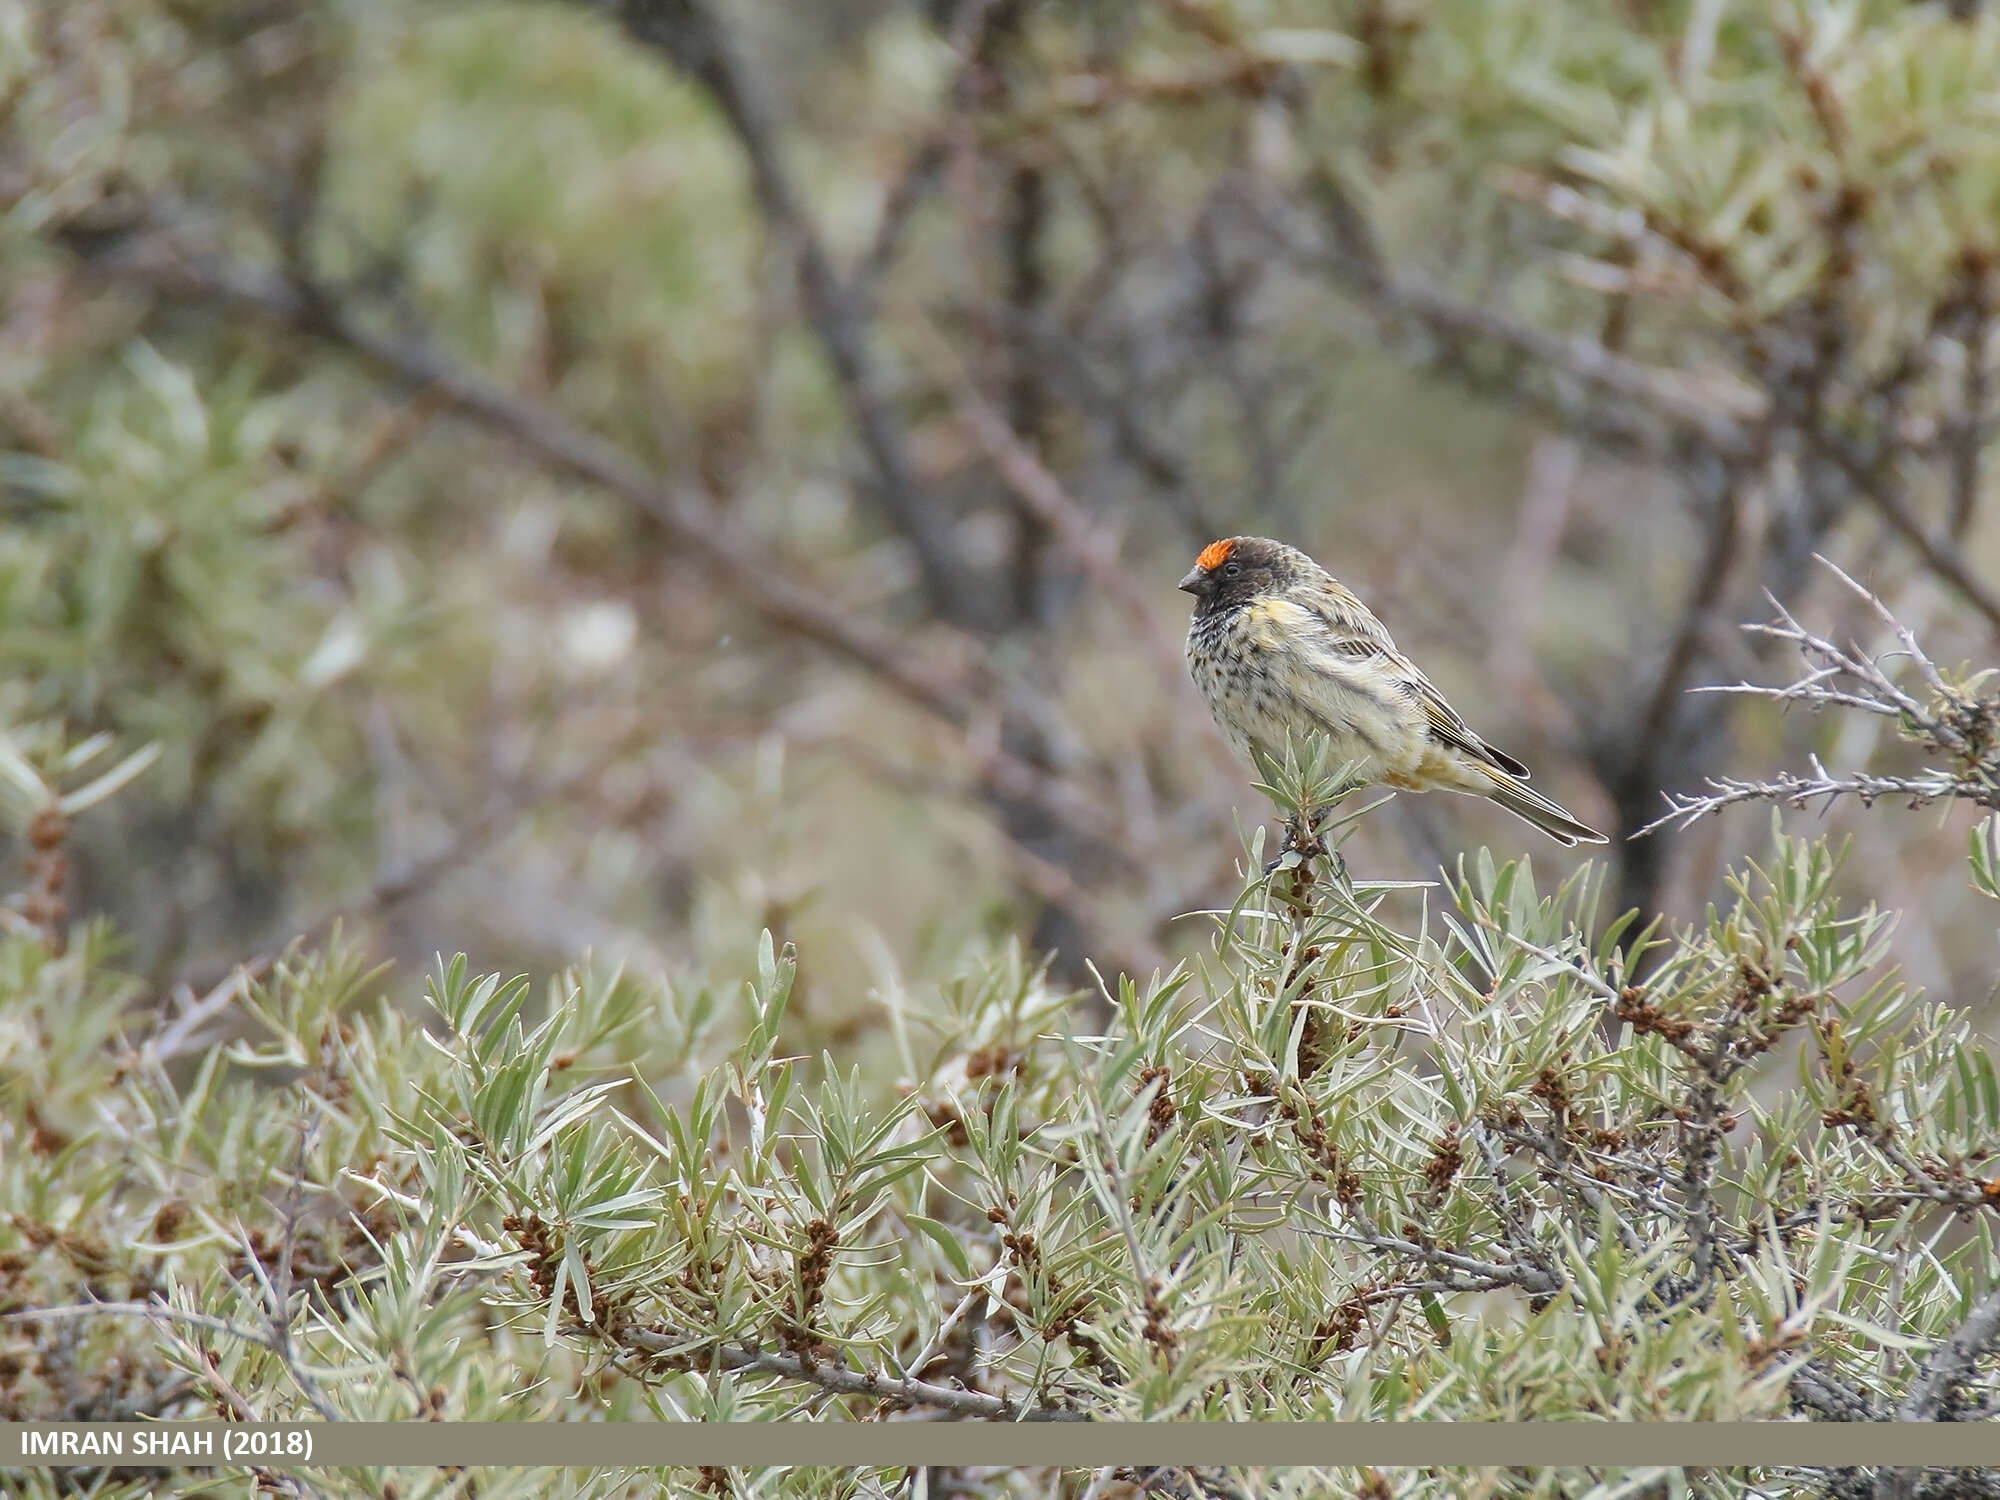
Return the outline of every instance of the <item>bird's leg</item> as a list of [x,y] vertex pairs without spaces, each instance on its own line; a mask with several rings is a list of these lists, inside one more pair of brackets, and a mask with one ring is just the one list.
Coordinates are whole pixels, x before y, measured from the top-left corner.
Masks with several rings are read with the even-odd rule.
[[1299,857],[1295,865],[1300,883],[1309,883],[1311,878],[1310,861],[1316,857],[1328,860],[1334,878],[1344,884],[1349,883],[1349,875],[1343,856],[1327,844],[1323,824],[1332,809],[1307,808],[1296,811],[1284,820],[1277,855],[1265,866],[1265,875],[1270,875],[1284,863],[1287,855],[1296,853]]
[[1314,851],[1314,841],[1309,822],[1311,814],[1295,812],[1281,822],[1281,835],[1275,856],[1265,864],[1264,872],[1267,877],[1284,865],[1288,855],[1298,854],[1301,858],[1293,863],[1294,868],[1301,867]]

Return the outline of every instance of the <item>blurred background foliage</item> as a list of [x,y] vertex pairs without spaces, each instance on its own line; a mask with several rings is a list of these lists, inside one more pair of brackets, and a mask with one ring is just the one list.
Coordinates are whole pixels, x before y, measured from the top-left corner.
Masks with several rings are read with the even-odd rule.
[[[1761,825],[1754,810],[1630,841],[1676,791],[1785,764],[1894,765],[1891,729],[1687,692],[1772,672],[1738,629],[1773,593],[1834,632],[1875,628],[1809,561],[1836,557],[1921,630],[1940,661],[1985,653],[2000,619],[1987,513],[1994,255],[2000,236],[2000,22],[1978,4],[1091,0],[434,4],[384,0],[0,0],[0,716],[20,730],[162,747],[137,787],[75,830],[70,902],[117,919],[149,981],[198,985],[339,916],[377,953],[421,964],[439,947],[544,970],[587,947],[661,967],[769,926],[811,955],[800,993],[833,1009],[900,968],[948,972],[966,943],[1017,935],[1075,977],[1087,958],[1143,971],[1188,949],[1187,913],[1231,892],[1235,818],[1260,815],[1183,678],[1176,576],[1210,536],[1252,530],[1299,542],[1360,590],[1469,716],[1613,841],[1614,906],[1694,916]],[[1842,880],[1903,913],[1896,956],[1933,994],[1981,1003],[1990,929],[1955,873],[1966,824],[1948,811],[1868,820]],[[1368,821],[1349,858],[1382,878],[1432,875],[1462,849],[1534,837],[1478,805],[1404,799]]]

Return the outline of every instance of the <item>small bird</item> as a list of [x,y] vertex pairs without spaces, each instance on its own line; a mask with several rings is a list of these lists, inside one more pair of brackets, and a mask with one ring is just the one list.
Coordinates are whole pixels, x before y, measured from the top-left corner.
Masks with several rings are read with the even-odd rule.
[[1423,673],[1397,650],[1386,628],[1364,604],[1303,552],[1268,538],[1241,536],[1211,542],[1178,586],[1197,598],[1185,648],[1192,678],[1236,752],[1255,767],[1253,752],[1282,756],[1288,733],[1326,732],[1335,764],[1353,763],[1363,783],[1413,791],[1442,789],[1487,797],[1568,847],[1606,838],[1527,785],[1528,768],[1477,736]]

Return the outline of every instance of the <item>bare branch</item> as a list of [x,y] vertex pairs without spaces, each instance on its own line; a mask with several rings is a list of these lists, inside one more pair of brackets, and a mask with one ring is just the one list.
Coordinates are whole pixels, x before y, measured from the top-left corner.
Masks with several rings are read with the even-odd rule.
[[177,1308],[163,1302],[119,1302],[105,1301],[23,1309],[0,1313],[0,1322],[32,1322],[113,1317],[135,1317],[179,1323],[238,1339],[277,1352],[268,1333],[212,1315]]
[[962,617],[968,598],[959,557],[950,540],[949,525],[933,497],[924,494],[912,473],[901,424],[892,405],[883,398],[862,301],[841,277],[784,163],[779,133],[763,95],[739,60],[723,23],[705,0],[583,0],[595,9],[607,5],[622,28],[638,43],[659,50],[709,90],[738,139],[750,168],[755,196],[774,233],[791,247],[807,316],[828,359],[847,412],[876,474],[875,500],[916,552],[932,608],[945,619]]
[[951,391],[960,419],[1018,499],[1063,541],[1071,556],[1109,597],[1115,600],[1131,619],[1146,650],[1165,680],[1178,683],[1185,670],[1182,649],[1177,639],[1169,638],[1149,597],[1120,558],[1118,537],[1089,514],[978,390],[955,353],[932,325],[923,325],[932,373]]
[[395,379],[435,394],[459,414],[526,448],[551,468],[604,487],[656,520],[691,554],[704,560],[746,605],[780,627],[819,644],[869,671],[906,699],[960,732],[962,748],[994,791],[1040,805],[1127,862],[1138,861],[1124,830],[1103,812],[1103,800],[1008,751],[979,728],[991,715],[982,701],[1007,696],[975,647],[964,654],[970,682],[912,652],[897,633],[833,604],[824,591],[794,578],[705,497],[690,488],[658,480],[622,450],[575,424],[556,409],[514,394],[426,345],[379,334],[323,288],[302,288],[245,268],[184,254],[163,236],[152,236],[91,255],[86,263],[104,273],[323,337]]
[[[1826,444],[1823,449],[1844,472],[1856,493],[1910,544],[1930,570],[1954,588],[1995,628],[2000,630],[2000,595],[1974,574],[1955,535],[1936,536],[1905,501],[1888,464],[1865,465],[1842,445]],[[1971,441],[1976,442],[1983,436],[1983,427]]]
[[[753,1370],[812,1385],[828,1392],[950,1412],[958,1416],[1007,1421],[1066,1421],[1087,1419],[1087,1414],[1049,1407],[1027,1407],[1001,1397],[878,1372],[863,1372],[819,1357],[809,1361],[799,1355],[764,1349],[753,1343],[712,1345],[703,1341],[642,1328],[627,1328],[617,1331],[616,1340],[663,1368]],[[572,1331],[601,1334],[602,1330],[577,1325]]]
[[1973,520],[1981,484],[1988,385],[1986,354],[1993,314],[1987,287],[1988,277],[1983,258],[1968,255],[1962,268],[1963,367],[1957,420],[1952,423],[1947,439],[1951,497],[1948,532],[1953,541],[1961,544]]
[[1863,1421],[1876,1419],[1873,1405],[1865,1396],[1830,1373],[1816,1360],[1806,1359],[1792,1369],[1789,1379],[1789,1390],[1795,1405],[1806,1407],[1830,1419],[1840,1421]]
[[1382,1231],[1355,1215],[1347,1215],[1345,1229],[1322,1229],[1306,1226],[1307,1233],[1339,1242],[1356,1242],[1412,1259],[1426,1266],[1442,1268],[1459,1274],[1448,1279],[1477,1283],[1477,1287],[1454,1288],[1488,1290],[1510,1287],[1537,1294],[1555,1293],[1563,1288],[1561,1279],[1543,1267],[1522,1262],[1509,1263],[1481,1260],[1442,1246],[1424,1244]]
[[1413,273],[1392,272],[1371,225],[1329,167],[1316,167],[1310,185],[1323,237],[1317,243],[1280,215],[1269,216],[1281,243],[1304,262],[1319,269],[1348,290],[1366,297],[1371,315],[1379,321],[1407,318],[1449,344],[1481,340],[1524,359],[1529,368],[1557,372],[1589,387],[1626,399],[1718,455],[1746,457],[1754,451],[1754,429],[1769,416],[1770,402],[1763,392],[1721,373],[1704,376],[1649,365],[1614,351],[1597,338],[1556,334],[1516,318],[1492,306],[1458,297]]
[[1828,773],[1816,755],[1809,757],[1813,775],[1802,777],[1783,771],[1765,780],[1707,777],[1708,794],[1665,794],[1671,810],[1635,832],[1635,839],[1664,827],[1684,828],[1727,807],[1747,802],[1768,802],[1804,810],[1814,803],[1854,796],[1864,807],[1884,798],[1906,797],[1912,809],[1942,800],[1963,799],[1988,807],[2000,806],[2000,792],[1990,785],[1936,773],[1905,777],[1877,776],[1861,773],[1838,776]]
[[[1666,793],[1669,811],[1639,830],[1635,837],[1669,826],[1683,828],[1726,807],[1746,802],[1766,801],[1799,808],[1852,796],[1867,806],[1882,798],[1905,797],[1913,807],[1949,799],[1968,800],[1985,807],[2000,807],[2000,778],[1993,763],[1994,745],[1988,724],[1997,715],[1993,703],[1946,679],[1909,630],[1877,595],[1825,558],[1816,559],[1868,605],[1896,639],[1895,652],[1869,653],[1858,646],[1844,647],[1805,628],[1784,605],[1772,597],[1776,620],[1743,628],[1793,645],[1804,662],[1804,672],[1789,685],[1770,687],[1741,682],[1698,690],[1759,698],[1783,704],[1803,703],[1814,709],[1837,707],[1894,719],[1903,737],[1951,762],[1904,775],[1832,774],[1815,754],[1809,758],[1810,776],[1782,772],[1768,779],[1706,778],[1707,794]],[[1903,687],[1883,664],[1894,658],[1910,663],[1929,691],[1922,700]]]
[[[1957,1386],[1970,1377],[1979,1358],[1989,1352],[2000,1333],[2000,1291],[1994,1291],[1977,1302],[1951,1338],[1934,1350],[1896,1415],[1900,1421],[1938,1421],[1952,1399]],[[1912,1467],[1880,1470],[1875,1489],[1876,1500],[1910,1500],[1915,1495],[1918,1471]]]

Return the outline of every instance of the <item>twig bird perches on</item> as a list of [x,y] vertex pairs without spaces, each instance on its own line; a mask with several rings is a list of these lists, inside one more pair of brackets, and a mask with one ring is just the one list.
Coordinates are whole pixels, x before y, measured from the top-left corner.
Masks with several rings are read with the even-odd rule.
[[1256,754],[1281,755],[1288,736],[1325,732],[1335,761],[1352,763],[1364,783],[1410,791],[1447,790],[1486,797],[1568,847],[1606,838],[1524,783],[1529,769],[1476,735],[1425,675],[1397,650],[1387,629],[1362,602],[1301,551],[1270,539],[1240,536],[1211,542],[1178,586],[1198,599],[1185,645],[1191,675],[1220,727],[1240,756],[1254,766]]

